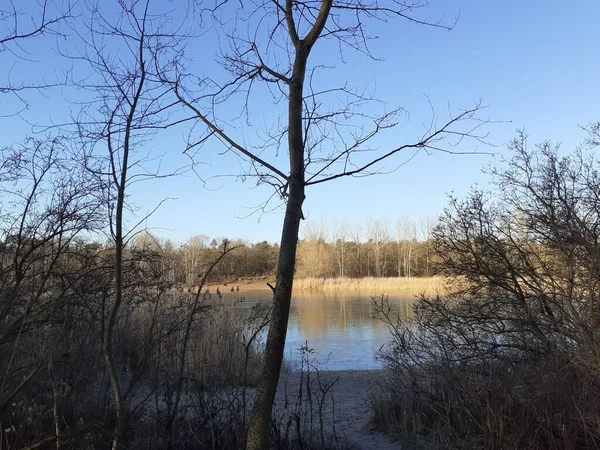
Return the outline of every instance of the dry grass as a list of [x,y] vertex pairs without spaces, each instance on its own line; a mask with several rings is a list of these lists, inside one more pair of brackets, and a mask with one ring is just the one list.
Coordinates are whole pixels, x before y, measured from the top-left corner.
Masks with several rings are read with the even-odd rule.
[[426,448],[432,450],[465,450],[470,449],[493,450],[525,449],[532,450],[572,450],[597,449],[600,442],[600,411],[597,400],[599,393],[596,375],[559,356],[536,361],[476,366],[468,369],[446,366],[432,366],[420,372],[418,378],[396,371],[389,372],[387,384],[373,397],[374,424],[401,437],[404,448]]
[[360,291],[374,293],[397,291],[401,291],[417,293],[433,294],[444,291],[446,284],[446,279],[441,277],[403,278],[396,277],[392,278],[377,278],[373,277],[357,278],[349,278],[341,277],[339,278],[312,278],[296,279],[294,282],[294,289],[308,291]]
[[[354,278],[345,277],[327,278],[295,278],[294,283],[294,290],[299,291],[361,292],[374,294],[387,293],[397,291],[411,292],[417,294],[435,294],[443,292],[448,288],[448,282],[446,278],[434,276],[435,277],[413,277],[409,278],[393,277],[378,278],[374,277]],[[235,292],[241,292],[262,290],[271,291],[267,283],[273,286],[276,284],[274,277],[259,277],[255,278],[248,277],[244,278],[236,278],[231,280],[209,283],[208,287],[213,294],[217,290],[222,293]]]

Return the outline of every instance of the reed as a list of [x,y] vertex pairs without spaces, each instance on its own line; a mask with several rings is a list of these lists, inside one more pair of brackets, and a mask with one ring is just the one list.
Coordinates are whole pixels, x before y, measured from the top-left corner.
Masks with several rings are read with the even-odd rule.
[[442,277],[415,277],[407,278],[401,277],[377,278],[373,277],[355,278],[340,277],[338,278],[303,278],[294,280],[294,289],[301,291],[362,291],[374,294],[395,291],[400,291],[429,294],[435,294],[444,290],[446,285],[446,279]]

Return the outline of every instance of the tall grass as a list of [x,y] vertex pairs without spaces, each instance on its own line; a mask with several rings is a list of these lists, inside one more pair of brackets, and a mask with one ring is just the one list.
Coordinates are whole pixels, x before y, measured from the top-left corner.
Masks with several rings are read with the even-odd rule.
[[[253,400],[254,386],[261,372],[263,351],[261,332],[268,324],[268,304],[258,304],[249,312],[227,308],[214,296],[202,294],[200,307],[196,308],[188,345],[184,345],[186,323],[195,295],[166,292],[158,293],[148,288],[126,304],[115,332],[115,361],[122,390],[125,414],[123,447],[132,450],[186,450],[205,449],[236,450],[245,446],[248,413]],[[20,342],[22,348],[33,349],[20,355],[19,363],[34,373],[29,383],[18,391],[22,378],[5,382],[9,392],[17,391],[14,400],[0,397],[0,449],[55,448],[66,450],[110,448],[114,423],[109,387],[98,347],[100,332],[99,325],[87,316],[88,312],[73,309],[66,325],[39,330],[37,335],[24,335]],[[309,387],[308,382],[299,389],[300,394],[290,393],[298,401],[285,403],[274,417],[271,429],[273,449],[286,450],[344,449],[327,423],[323,423],[321,407],[331,400],[330,392],[317,382]],[[12,349],[0,346],[0,383],[7,370],[6,365]],[[40,365],[33,350],[39,347],[50,354],[47,365]],[[306,380],[319,376],[312,367],[303,367]]]
[[447,280],[441,277],[427,277],[419,278],[413,277],[409,278],[403,277],[398,277],[378,278],[372,277],[358,278],[338,277],[340,278],[303,278],[294,280],[294,289],[308,291],[361,291],[373,293],[396,291],[401,291],[430,294],[435,294],[442,291],[446,287]]
[[[468,449],[499,450],[525,449],[530,450],[578,450],[600,448],[600,407],[597,400],[600,395],[599,371],[596,356],[600,346],[595,342],[577,347],[576,336],[584,334],[574,327],[563,330],[555,326],[546,341],[536,341],[536,336],[526,328],[531,322],[524,324],[513,302],[509,310],[507,300],[484,293],[477,296],[450,296],[446,298],[422,298],[414,304],[412,318],[400,317],[385,297],[374,298],[373,307],[374,315],[388,325],[392,340],[378,351],[378,359],[382,362],[386,379],[372,398],[374,424],[403,437],[405,448],[426,448],[430,450],[464,450]],[[516,315],[514,319],[499,316],[498,311]],[[535,317],[537,329],[545,326],[541,318]],[[568,333],[568,339],[558,333]]]
[[469,449],[496,450],[526,449],[531,450],[579,450],[600,448],[600,412],[597,401],[600,391],[597,381],[590,373],[558,355],[538,361],[523,361],[512,364],[483,364],[466,367],[435,365],[416,373],[397,370],[386,371],[387,379],[381,390],[373,395],[374,425],[401,436],[403,448],[425,448],[431,450],[465,450]]

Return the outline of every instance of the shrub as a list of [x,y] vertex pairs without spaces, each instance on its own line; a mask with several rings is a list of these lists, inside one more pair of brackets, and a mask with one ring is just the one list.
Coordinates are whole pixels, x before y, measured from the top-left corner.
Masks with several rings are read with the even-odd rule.
[[600,442],[600,406],[598,402],[600,366],[600,302],[600,246],[600,179],[596,159],[582,148],[569,156],[559,156],[559,149],[546,142],[531,151],[527,149],[527,137],[522,133],[509,146],[514,155],[502,168],[491,169],[492,191],[473,189],[465,201],[452,198],[434,234],[435,253],[441,262],[439,272],[447,277],[461,279],[451,294],[431,298],[423,297],[415,306],[414,319],[403,321],[396,318],[384,298],[375,299],[376,312],[392,328],[393,340],[379,355],[390,375],[384,396],[375,401],[376,421],[403,434],[412,436],[436,448],[541,449],[599,448]]

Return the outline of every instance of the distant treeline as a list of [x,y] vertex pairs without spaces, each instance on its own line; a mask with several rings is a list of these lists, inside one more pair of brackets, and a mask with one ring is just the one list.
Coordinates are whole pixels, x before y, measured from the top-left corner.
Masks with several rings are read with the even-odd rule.
[[[434,222],[430,219],[417,221],[404,218],[398,220],[393,227],[390,221],[374,220],[354,227],[336,220],[331,224],[308,222],[304,225],[298,252],[297,276],[301,278],[340,277],[406,277],[435,275],[432,263],[430,236]],[[132,242],[131,247],[156,251],[162,259],[170,282],[192,285],[197,283],[198,279],[225,248],[238,247],[216,266],[211,275],[211,280],[231,278],[270,276],[275,275],[279,246],[265,241],[253,243],[239,239],[217,238],[212,239],[205,235],[195,236],[180,244],[153,236],[149,233],[143,233]]]

